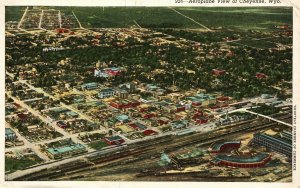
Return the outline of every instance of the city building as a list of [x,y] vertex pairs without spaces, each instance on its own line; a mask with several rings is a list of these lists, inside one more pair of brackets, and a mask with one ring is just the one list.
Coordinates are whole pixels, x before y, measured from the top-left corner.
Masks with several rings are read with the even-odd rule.
[[119,87],[120,89],[125,90],[131,93],[135,91],[136,89],[136,87],[134,83],[127,83],[123,84],[120,84]]
[[100,71],[102,70],[96,69],[95,69],[94,72],[94,76],[97,77],[107,78],[110,76],[105,72]]
[[156,131],[150,130],[146,130],[142,132],[144,133],[143,134],[147,136],[153,135],[157,135],[158,133]]
[[118,136],[107,137],[109,138],[104,138],[104,140],[107,144],[112,145],[118,145],[124,143],[125,141],[123,138],[117,135]]
[[105,72],[111,76],[116,76],[121,74],[122,73],[122,69],[115,67],[110,67],[112,68],[108,68],[104,70]]
[[69,156],[76,155],[82,153],[87,152],[87,151],[86,147],[81,144],[77,143],[79,144],[74,144],[60,147],[56,148],[49,148],[46,150],[48,155],[51,159],[57,159]]
[[93,82],[92,83],[88,83],[84,84],[81,86],[82,90],[90,90],[97,89],[98,85],[97,83]]
[[5,141],[6,141],[10,140],[8,141],[15,140],[16,139],[16,135],[14,131],[13,130],[9,128],[5,128]]
[[274,98],[274,96],[267,94],[262,94],[261,97],[263,99],[267,99]]
[[212,72],[212,74],[217,76],[225,74],[227,72],[225,70],[217,69],[213,69]]
[[63,121],[59,121],[55,123],[57,124],[56,125],[61,128],[65,129],[67,126]]
[[102,98],[106,98],[111,97],[116,95],[116,91],[114,89],[108,88],[107,89],[103,89],[98,93],[98,97],[102,99]]
[[129,117],[126,115],[118,115],[120,116],[116,116],[116,119],[121,122],[124,123],[128,122],[129,121]]
[[134,129],[140,131],[138,130],[143,130],[147,129],[147,126],[142,124],[138,122],[133,122],[135,123],[130,123],[128,126],[132,127]]
[[126,90],[121,90],[119,93],[119,98],[124,99],[128,98],[129,94]]
[[129,108],[133,108],[138,106],[139,104],[140,106],[140,102],[136,100],[113,100],[115,101],[111,101],[110,104],[112,106],[115,108],[122,109]]
[[281,134],[283,136],[277,135],[270,135],[263,133],[255,133],[252,142],[253,144],[266,147],[269,150],[277,152],[285,155],[289,158],[291,159],[292,157],[292,143],[291,136],[287,136],[289,135],[288,132],[285,132]]
[[256,73],[255,77],[259,79],[267,78],[267,75],[263,73]]
[[186,128],[188,125],[188,121],[184,120],[178,120],[180,121],[176,121],[171,124],[172,129],[177,129]]
[[192,106],[206,106],[214,104],[216,104],[216,97],[212,95],[201,93],[200,93],[196,94],[197,95],[187,97],[187,100],[190,101],[191,101]]

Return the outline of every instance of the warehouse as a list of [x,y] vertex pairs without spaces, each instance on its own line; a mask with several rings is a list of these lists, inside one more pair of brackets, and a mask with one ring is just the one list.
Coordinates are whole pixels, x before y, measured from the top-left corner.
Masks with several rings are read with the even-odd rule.
[[47,153],[51,159],[56,159],[65,157],[75,155],[86,152],[87,151],[86,147],[81,144],[77,143],[79,144],[75,144],[64,146],[57,148],[49,148],[45,151],[47,151]]
[[277,135],[272,136],[267,134],[261,133],[254,134],[253,143],[253,144],[266,147],[268,149],[285,155],[289,158],[291,159],[292,157],[292,143],[291,139],[285,139],[285,137],[283,137],[287,135],[287,131],[282,134],[282,137],[281,136]]

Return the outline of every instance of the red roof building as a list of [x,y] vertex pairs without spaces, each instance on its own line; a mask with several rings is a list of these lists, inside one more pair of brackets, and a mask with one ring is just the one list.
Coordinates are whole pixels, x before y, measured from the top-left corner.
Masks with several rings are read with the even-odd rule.
[[196,122],[198,124],[204,124],[208,122],[208,120],[206,119],[197,119]]
[[144,133],[143,134],[147,136],[151,135],[155,135],[158,133],[156,131],[150,130],[146,130],[142,132]]
[[224,96],[222,97],[218,97],[217,100],[219,102],[224,102],[229,100],[230,98],[228,96]]
[[229,151],[231,150],[240,148],[241,144],[241,141],[222,141],[220,142],[216,142],[212,144],[208,150],[212,153],[219,153]]
[[157,122],[160,126],[161,125],[168,124],[169,122],[170,121],[166,118],[162,117],[158,119]]
[[121,109],[130,108],[134,108],[138,106],[139,104],[140,106],[140,102],[136,100],[131,100],[121,101],[115,100],[117,101],[113,101],[109,104],[115,108]]
[[225,70],[217,69],[213,69],[212,72],[212,74],[217,76],[225,74],[227,72]]
[[65,33],[69,33],[69,29],[60,28],[56,29],[56,30],[58,34]]
[[17,114],[18,118],[23,121],[27,120],[28,119],[28,115],[26,114],[21,113]]
[[193,119],[195,120],[203,116],[203,112],[198,112],[194,114],[192,118]]
[[145,119],[149,119],[153,117],[156,117],[156,114],[154,113],[147,113],[149,114],[145,114],[141,116]]
[[263,73],[256,73],[255,77],[256,75],[256,78],[261,79],[267,78],[267,75]]
[[65,129],[67,126],[63,121],[59,121],[55,124],[61,128]]
[[112,145],[117,145],[121,144],[125,142],[125,140],[119,136],[114,136],[106,138],[103,139],[107,144]]
[[221,155],[217,155],[211,162],[211,164],[219,166],[223,166],[241,168],[257,168],[262,167],[271,160],[271,154],[265,153],[259,153],[259,154],[247,156],[233,156]]

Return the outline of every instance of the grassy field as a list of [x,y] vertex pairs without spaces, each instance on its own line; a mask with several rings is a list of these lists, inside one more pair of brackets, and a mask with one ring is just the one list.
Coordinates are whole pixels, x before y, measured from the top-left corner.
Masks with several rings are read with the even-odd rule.
[[29,156],[25,156],[20,159],[14,159],[6,157],[5,158],[5,171],[8,171],[13,172],[17,170],[20,170],[33,165],[40,163],[42,160],[36,156],[28,157]]
[[210,28],[213,27],[219,27],[231,29],[246,30],[252,29],[253,30],[269,30],[274,29],[274,25],[281,25],[285,24],[292,25],[292,8],[276,7],[256,7],[250,8],[242,7],[238,8],[230,7],[217,7],[211,8],[209,7],[205,8],[201,7],[197,8],[187,8],[184,7],[180,8],[176,8],[176,10],[189,17],[197,21]]
[[20,21],[21,18],[23,14],[25,9],[26,9],[26,7],[12,6],[6,6],[5,9],[5,22],[10,21]]
[[103,149],[101,148],[105,147],[109,145],[105,142],[103,141],[94,141],[96,142],[92,142],[88,144],[91,148],[98,150]]
[[[50,7],[68,12],[74,11],[81,23],[83,27],[92,28],[99,28],[140,27],[138,26],[149,28],[180,28],[203,29],[203,27],[167,7],[86,7]],[[270,30],[274,28],[274,25],[280,25],[285,24],[292,25],[292,8],[280,7],[252,7],[247,8],[243,7],[239,8],[227,7],[177,7],[175,10],[210,28],[216,28],[220,27],[224,28],[240,30]],[[15,21],[20,19],[25,8],[26,7],[6,7],[6,21]]]
[[197,28],[197,25],[191,21],[187,19],[183,19],[182,16],[177,14],[171,10],[167,8],[150,8],[130,7],[126,8],[122,7],[111,7],[107,8],[97,7],[79,8],[77,7],[73,10],[84,27],[135,27],[158,28],[162,27],[179,28]]

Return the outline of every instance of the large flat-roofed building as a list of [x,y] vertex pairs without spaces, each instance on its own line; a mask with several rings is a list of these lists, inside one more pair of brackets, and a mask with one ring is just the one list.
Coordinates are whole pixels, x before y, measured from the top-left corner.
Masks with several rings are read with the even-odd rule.
[[76,155],[82,153],[87,152],[87,151],[86,147],[81,144],[77,143],[79,144],[74,144],[60,147],[56,148],[48,148],[46,151],[50,158],[55,159],[61,158],[69,156]]
[[215,156],[215,157],[211,162],[212,164],[220,166],[226,166],[242,168],[253,168],[262,167],[268,162],[271,160],[271,155],[267,153],[258,153],[260,154],[245,156],[237,156],[219,155]]
[[12,140],[16,139],[16,135],[14,131],[13,130],[9,128],[5,128],[5,141]]
[[94,82],[90,82],[92,83],[86,83],[81,86],[82,90],[90,90],[97,89],[98,88],[98,84]]
[[195,106],[207,106],[213,104],[217,103],[216,102],[216,97],[212,95],[201,93],[200,93],[196,94],[197,95],[187,97],[187,100],[192,102],[192,105]]
[[98,97],[101,98],[106,98],[116,95],[116,91],[114,89],[108,88],[107,89],[103,89],[98,93]]
[[107,144],[112,145],[118,145],[124,143],[125,141],[123,138],[117,135],[118,136],[113,136],[106,138],[104,138],[104,140]]
[[260,133],[254,134],[253,142],[252,142],[253,144],[263,146],[272,151],[274,151],[285,155],[290,158],[292,158],[292,143],[291,136],[287,136],[290,134],[287,132],[285,132],[281,134],[283,136],[277,135],[272,136],[264,133]]

